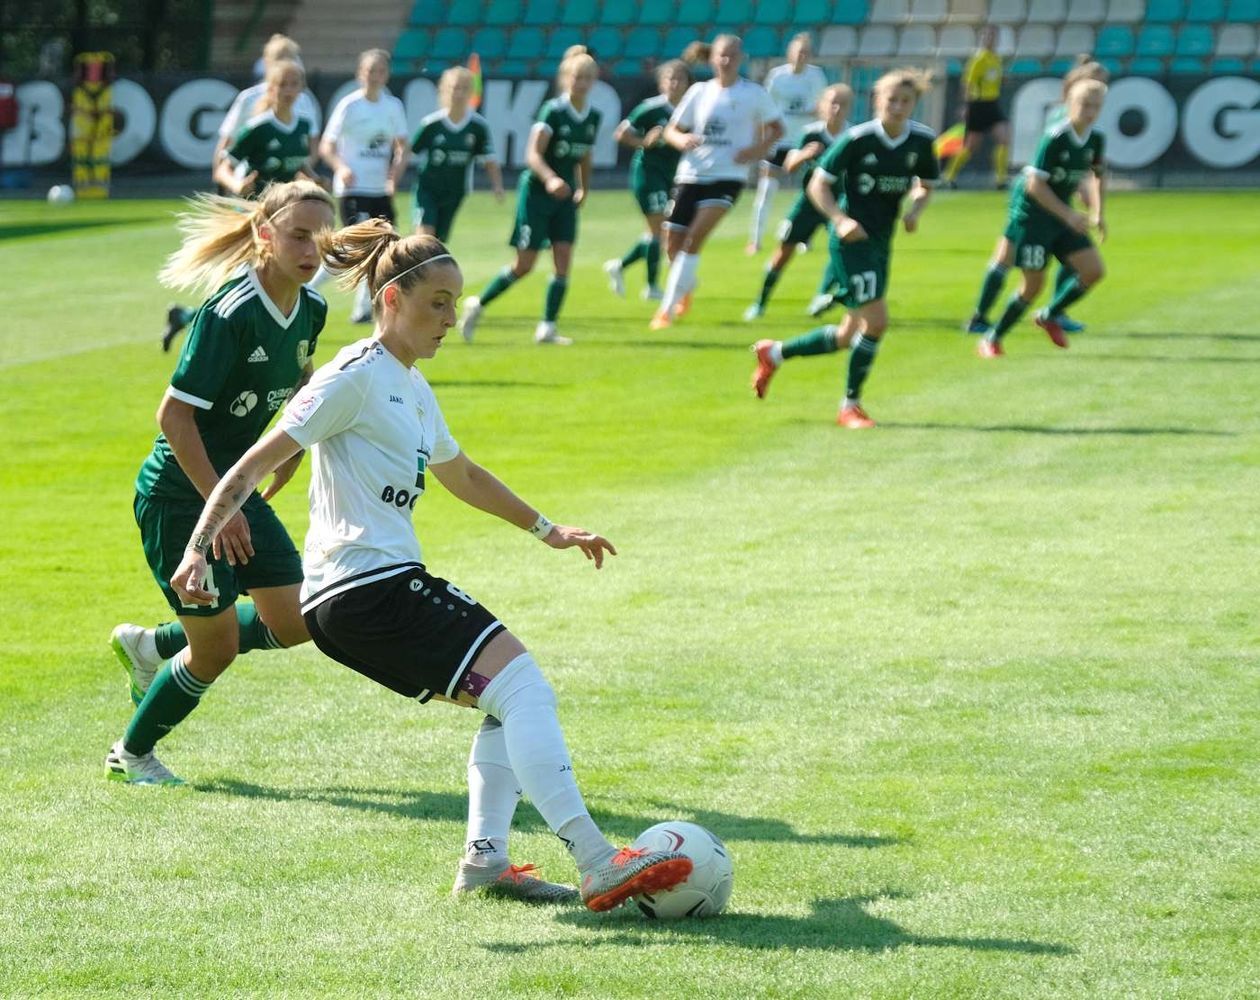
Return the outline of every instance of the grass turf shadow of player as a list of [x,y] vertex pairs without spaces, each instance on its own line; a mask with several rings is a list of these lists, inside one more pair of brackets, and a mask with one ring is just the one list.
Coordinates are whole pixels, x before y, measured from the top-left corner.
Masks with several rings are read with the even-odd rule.
[[[339,786],[306,788],[268,787],[228,778],[194,784],[195,791],[283,802],[313,803],[416,820],[431,820],[462,823],[467,815],[467,793]],[[593,818],[602,827],[632,837],[655,823],[671,819],[694,821],[718,834],[723,840],[833,845],[857,848],[891,847],[907,843],[903,837],[838,833],[800,833],[784,820],[768,817],[748,817],[707,810],[695,810],[665,800],[650,800],[651,815],[614,812],[589,802]],[[534,808],[519,809],[512,826],[515,832],[546,832],[547,827]]]
[[[1195,436],[1227,437],[1238,435],[1233,431],[1222,431],[1189,427],[1167,426],[1138,427],[1128,426],[1078,427],[1058,427],[1045,425],[1015,424],[974,425],[934,422],[910,422],[882,421],[879,427],[897,430],[925,430],[959,432],[964,431],[986,433],[1015,433],[1041,435],[1084,436]],[[802,424],[813,424],[817,421],[798,420]]]
[[[911,895],[894,889],[867,895],[813,900],[809,917],[733,912],[708,920],[647,921],[632,907],[593,918],[577,911],[557,913],[555,921],[581,928],[585,935],[596,934],[596,943],[637,947],[658,942],[661,933],[756,950],[784,949],[826,951],[883,952],[906,946],[952,948],[1043,956],[1068,956],[1077,952],[1067,945],[1012,938],[919,935],[908,931],[891,919],[868,912],[866,906],[881,900],[911,899]],[[523,953],[546,947],[566,947],[579,942],[570,940],[553,940],[522,943],[494,943],[482,945],[487,951],[503,954]],[[592,940],[585,936],[579,941],[587,947]]]

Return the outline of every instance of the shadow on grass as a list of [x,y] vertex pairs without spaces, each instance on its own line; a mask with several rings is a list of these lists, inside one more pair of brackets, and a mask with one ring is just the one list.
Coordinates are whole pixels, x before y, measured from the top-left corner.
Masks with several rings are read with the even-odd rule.
[[525,388],[558,389],[571,387],[573,383],[514,380],[473,379],[428,379],[430,385],[436,388],[499,388],[510,389]]
[[[417,820],[463,821],[467,814],[467,797],[462,794],[413,790],[344,787],[281,788],[225,779],[194,784],[193,788],[200,792],[284,802],[308,802]],[[592,816],[602,828],[637,832],[665,819],[689,820],[711,829],[725,840],[834,845],[868,849],[906,844],[904,837],[838,833],[800,833],[785,821],[774,818],[741,816],[717,811],[689,809],[678,804],[662,800],[651,802],[651,815],[621,813],[595,807],[591,809]],[[545,832],[548,828],[533,808],[520,808],[516,814],[512,828],[522,832]]]
[[731,912],[714,919],[648,922],[630,906],[613,915],[574,910],[557,915],[557,922],[579,927],[592,936],[583,939],[483,945],[487,951],[503,954],[518,954],[551,947],[569,947],[576,943],[588,946],[593,943],[636,947],[661,942],[662,937],[687,939],[759,950],[794,950],[883,952],[907,946],[949,948],[1034,955],[1067,956],[1076,952],[1066,945],[1024,939],[921,935],[908,932],[894,921],[868,912],[866,906],[879,900],[908,898],[908,894],[892,891],[872,895],[813,900],[811,915],[802,917]]
[[94,219],[47,221],[36,221],[16,223],[0,224],[0,241],[64,233],[87,229],[120,227],[132,225],[151,224],[162,220],[152,216],[139,216],[108,219]]
[[1190,340],[1221,341],[1228,342],[1260,342],[1260,334],[1255,334],[1232,332],[1169,332],[1126,332],[1110,333],[1105,336],[1109,339],[1160,340],[1173,340],[1177,341]]
[[1063,427],[1017,424],[973,425],[930,422],[907,422],[881,421],[879,426],[887,429],[917,430],[965,431],[987,433],[1018,433],[1042,435],[1085,436],[1193,436],[1228,437],[1237,436],[1237,432],[1172,426],[1136,427],[1115,426],[1107,427]]
[[1096,360],[1141,363],[1198,364],[1202,363],[1213,364],[1260,364],[1260,356],[1244,357],[1189,355],[1174,356],[1153,354],[1133,354],[1091,353],[1081,355],[1082,362],[1091,363]]

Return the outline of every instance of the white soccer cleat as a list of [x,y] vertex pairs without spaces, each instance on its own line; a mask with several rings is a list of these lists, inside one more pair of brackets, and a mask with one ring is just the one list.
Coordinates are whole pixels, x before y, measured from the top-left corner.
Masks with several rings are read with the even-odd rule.
[[535,329],[534,338],[536,344],[550,344],[560,346],[568,346],[573,343],[573,339],[557,334],[555,322],[540,321]]
[[104,760],[108,779],[123,781],[129,784],[142,785],[175,786],[186,784],[183,780],[175,775],[158,760],[153,752],[139,756],[127,753],[120,738],[112,747]]
[[151,632],[138,625],[124,623],[115,627],[110,636],[110,645],[116,657],[127,673],[130,686],[130,695],[134,704],[139,706],[163,661],[157,653],[156,646]]
[[748,322],[752,322],[764,316],[764,310],[761,305],[757,303],[753,303],[744,310],[743,317],[744,321]]
[[640,293],[640,297],[646,301],[661,301],[664,296],[663,290],[657,287],[653,287],[649,286],[644,288]]
[[460,323],[460,331],[464,341],[469,344],[473,341],[475,330],[483,308],[479,297],[474,296],[465,299],[463,313]]
[[356,309],[351,312],[349,319],[352,324],[368,324],[373,322],[373,319],[370,307],[367,309]]
[[625,290],[622,263],[619,259],[613,258],[604,262],[603,269],[608,278],[610,290],[619,297],[625,298]]
[[814,296],[811,300],[807,309],[808,314],[815,317],[819,316],[834,304],[834,296],[829,293],[824,293]]
[[534,864],[514,865],[505,860],[502,865],[490,866],[473,865],[461,860],[451,895],[458,896],[470,893],[479,893],[533,903],[560,904],[575,902],[580,898],[576,887],[546,881],[537,876],[537,868]]

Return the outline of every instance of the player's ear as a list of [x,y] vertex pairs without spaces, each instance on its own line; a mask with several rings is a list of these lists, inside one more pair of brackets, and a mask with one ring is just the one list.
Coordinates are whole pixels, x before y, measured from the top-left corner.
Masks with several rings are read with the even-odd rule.
[[384,291],[382,295],[382,301],[384,305],[391,309],[397,310],[399,303],[399,296],[400,292],[397,285],[389,285]]

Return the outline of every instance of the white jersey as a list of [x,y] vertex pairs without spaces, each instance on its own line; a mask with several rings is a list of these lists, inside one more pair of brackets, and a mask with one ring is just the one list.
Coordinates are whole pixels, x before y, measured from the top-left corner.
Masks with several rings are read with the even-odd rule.
[[[218,133],[220,139],[232,140],[249,118],[254,118],[256,105],[266,92],[267,86],[265,81],[240,91],[226,113],[220,125]],[[295,118],[304,118],[311,122],[310,132],[312,136],[318,136],[322,122],[322,114],[315,99],[309,90],[305,90],[296,97],[293,110]]]
[[304,612],[339,593],[393,576],[422,564],[421,549],[412,524],[412,509],[424,491],[427,466],[453,460],[461,451],[445,422],[430,385],[416,369],[405,366],[375,339],[365,338],[341,350],[333,360],[316,371],[309,384],[299,391],[286,407],[276,426],[311,452],[310,522],[303,553],[304,578],[300,598]]
[[695,84],[690,87],[673,113],[671,124],[702,137],[703,143],[696,149],[683,153],[674,178],[681,183],[705,183],[717,181],[744,181],[751,164],[734,162],[736,153],[760,141],[762,124],[782,120],[782,116],[765,88],[740,77],[731,87],[724,87],[715,79]]
[[337,154],[350,168],[354,175],[354,183],[348,188],[335,176],[333,194],[338,197],[348,194],[382,196],[386,194],[386,183],[393,158],[394,141],[408,139],[407,123],[402,102],[387,91],[382,91],[376,101],[369,100],[362,89],[348,95],[336,104],[322,138],[335,144]]
[[815,117],[818,100],[828,84],[824,71],[817,65],[807,65],[800,74],[794,72],[790,64],[783,64],[770,70],[765,79],[764,86],[781,112],[785,122],[785,135],[778,147],[796,147],[805,129]]

